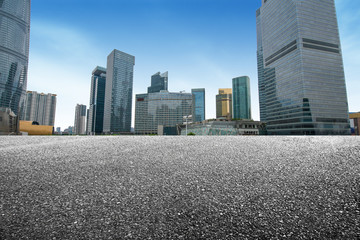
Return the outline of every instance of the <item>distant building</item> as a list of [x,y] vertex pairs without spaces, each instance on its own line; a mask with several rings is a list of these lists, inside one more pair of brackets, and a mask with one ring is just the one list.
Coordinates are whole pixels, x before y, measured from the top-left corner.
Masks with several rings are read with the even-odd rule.
[[356,113],[351,113],[349,114],[351,130],[352,135],[360,135],[360,112]]
[[19,128],[18,123],[19,125],[18,116],[13,112],[12,112],[10,108],[8,108],[0,107],[0,135],[18,134],[19,132]]
[[193,89],[191,90],[193,95],[193,107],[192,105],[193,111],[192,115],[193,117],[193,121],[196,122],[200,122],[204,120],[205,120],[205,88],[196,88],[198,89]]
[[174,93],[163,90],[155,93],[141,94],[136,94],[135,123],[135,134],[158,134],[159,125],[161,127],[163,134],[166,134],[166,130],[170,127],[176,127],[177,124],[182,124],[184,116],[188,116],[192,114],[192,105],[193,95],[190,93]]
[[64,130],[62,134],[65,135],[70,135],[74,134],[74,127],[72,126],[70,126]]
[[256,11],[257,37],[257,49],[259,88],[260,120],[267,123],[267,130],[269,135],[350,135],[348,112],[348,105],[341,47],[334,0],[321,1],[317,0],[294,0],[290,1],[278,0],[262,0],[262,7]]
[[162,73],[162,74],[159,72],[155,74],[151,77],[151,85],[152,86],[148,87],[148,93],[152,93],[159,92],[162,90],[168,90],[168,72]]
[[77,135],[82,135],[86,133],[86,124],[85,126],[86,118],[86,105],[78,104],[77,103],[75,110],[75,116],[74,127],[74,131],[73,133]]
[[[31,0],[25,0],[18,1],[10,0],[0,0],[0,107],[0,111],[4,110],[3,114],[7,116],[9,110],[18,116],[22,115],[25,102],[26,89],[27,83],[28,64],[29,54],[30,22],[30,12]],[[12,128],[12,126],[7,127]]]
[[181,135],[185,135],[191,133],[202,136],[205,135],[215,135],[219,136],[228,135],[259,135],[263,133],[263,129],[264,127],[262,123],[258,121],[246,120],[239,120],[233,121],[217,119],[218,120],[206,120],[202,122],[198,122],[190,124],[186,127],[185,125],[179,125],[178,128]]
[[57,95],[49,93],[48,94],[42,93],[38,93],[35,91],[26,91],[26,98],[24,112],[22,116],[21,120],[28,121],[35,121],[42,125],[50,126],[54,126],[55,120],[56,106],[57,98],[56,100]]
[[91,86],[90,99],[89,108],[87,116],[87,134],[93,134],[91,135],[100,134],[103,132],[104,108],[105,95],[106,77],[106,69],[98,66],[92,71]]
[[224,89],[219,89],[219,93],[220,94],[216,95],[216,118],[232,119],[232,89],[230,88],[226,88]]
[[61,133],[61,127],[57,127],[56,130],[57,133]]
[[107,59],[107,70],[105,94],[104,115],[103,132],[108,133],[130,133],[131,131],[132,100],[133,86],[133,76],[135,61],[135,57],[133,56],[115,49],[110,54]]
[[250,85],[250,81],[249,77],[245,76],[242,77],[232,78],[232,103],[233,107],[232,118],[235,119],[252,119],[251,116],[251,100]]

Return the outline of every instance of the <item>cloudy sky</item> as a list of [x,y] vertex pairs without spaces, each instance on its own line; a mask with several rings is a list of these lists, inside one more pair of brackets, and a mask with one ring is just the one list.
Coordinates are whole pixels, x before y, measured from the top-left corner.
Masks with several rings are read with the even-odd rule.
[[[134,94],[145,93],[150,83],[150,77],[155,73],[169,71],[169,90],[191,92],[191,88],[206,88],[206,118],[215,118],[215,96],[219,88],[231,88],[231,78],[247,75],[251,80],[252,113],[254,120],[259,120],[256,49],[256,37],[255,10],[261,6],[261,0],[90,0],[33,0],[32,8],[28,90],[58,94],[55,126],[63,130],[74,123],[75,107],[77,103],[89,105],[91,72],[97,65],[105,67],[107,56],[114,48],[135,56]],[[341,38],[350,111],[360,111],[360,8],[357,0],[335,0],[336,5]]]

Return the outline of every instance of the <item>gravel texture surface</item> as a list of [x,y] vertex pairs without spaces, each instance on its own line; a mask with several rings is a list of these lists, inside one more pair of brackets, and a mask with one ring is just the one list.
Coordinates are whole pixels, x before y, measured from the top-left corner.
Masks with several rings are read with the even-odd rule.
[[16,137],[0,137],[0,239],[360,239],[360,138],[356,137],[188,137],[125,136],[95,137]]

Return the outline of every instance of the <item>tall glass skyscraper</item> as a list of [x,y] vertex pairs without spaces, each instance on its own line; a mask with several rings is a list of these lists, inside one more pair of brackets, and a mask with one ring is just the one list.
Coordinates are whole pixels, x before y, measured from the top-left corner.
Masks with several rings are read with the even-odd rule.
[[193,112],[192,117],[193,115],[193,122],[200,122],[204,120],[205,120],[205,89],[203,88],[199,88],[197,89],[193,89],[191,90],[193,95]]
[[108,133],[129,133],[131,130],[132,99],[133,85],[133,74],[135,62],[135,57],[133,56],[115,49],[110,54],[107,59],[107,70],[105,94],[104,119],[103,132]]
[[91,86],[90,99],[87,124],[87,128],[88,134],[101,134],[103,131],[104,107],[105,96],[106,76],[106,69],[98,66],[93,70],[91,80]]
[[231,116],[235,119],[251,119],[251,103],[250,82],[250,78],[246,76],[242,76],[242,77],[233,78],[232,81],[232,96],[233,112],[233,116]]
[[168,90],[168,72],[162,73],[162,74],[159,72],[151,76],[151,85],[152,86],[148,87],[148,93],[160,92],[162,90]]
[[314,134],[318,135],[337,134],[350,134],[347,96],[339,35],[334,0],[321,1],[317,0],[262,0],[262,7],[256,11],[257,22],[258,62],[260,112],[261,121],[267,122],[267,129],[269,134]]
[[29,52],[30,20],[30,0],[0,0],[0,107],[10,108],[17,115],[23,113],[27,83],[28,60]]

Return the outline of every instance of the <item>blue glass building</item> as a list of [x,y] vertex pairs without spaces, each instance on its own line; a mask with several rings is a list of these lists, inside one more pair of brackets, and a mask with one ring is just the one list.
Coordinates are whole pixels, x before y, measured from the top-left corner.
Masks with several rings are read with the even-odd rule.
[[203,88],[199,88],[197,89],[193,89],[191,90],[193,95],[193,107],[192,105],[193,111],[193,115],[192,113],[193,118],[193,122],[200,122],[205,120],[205,89]]
[[152,93],[159,92],[162,90],[168,90],[168,72],[162,73],[162,74],[159,72],[151,76],[151,85],[152,86],[148,87],[148,93]]
[[97,134],[101,134],[103,131],[104,107],[105,96],[106,76],[106,69],[98,66],[93,70],[91,80],[91,86],[90,99],[87,124],[87,133],[92,135]]
[[0,107],[9,108],[17,115],[22,115],[24,107],[27,83],[28,60],[29,52],[30,20],[30,0],[1,0],[0,3]]
[[105,93],[104,114],[103,133],[130,133],[131,131],[132,98],[133,88],[133,74],[135,62],[135,57],[133,56],[115,49],[110,54],[107,59],[107,71]]
[[260,110],[260,119],[267,123],[267,134],[286,135],[335,135],[350,134],[347,97],[340,41],[334,0],[321,1],[317,0],[262,0],[262,7],[256,11],[257,25],[257,49]]
[[250,81],[249,77],[245,76],[242,77],[232,78],[232,98],[233,110],[233,114],[232,118],[237,119],[251,119],[251,100],[250,85]]

